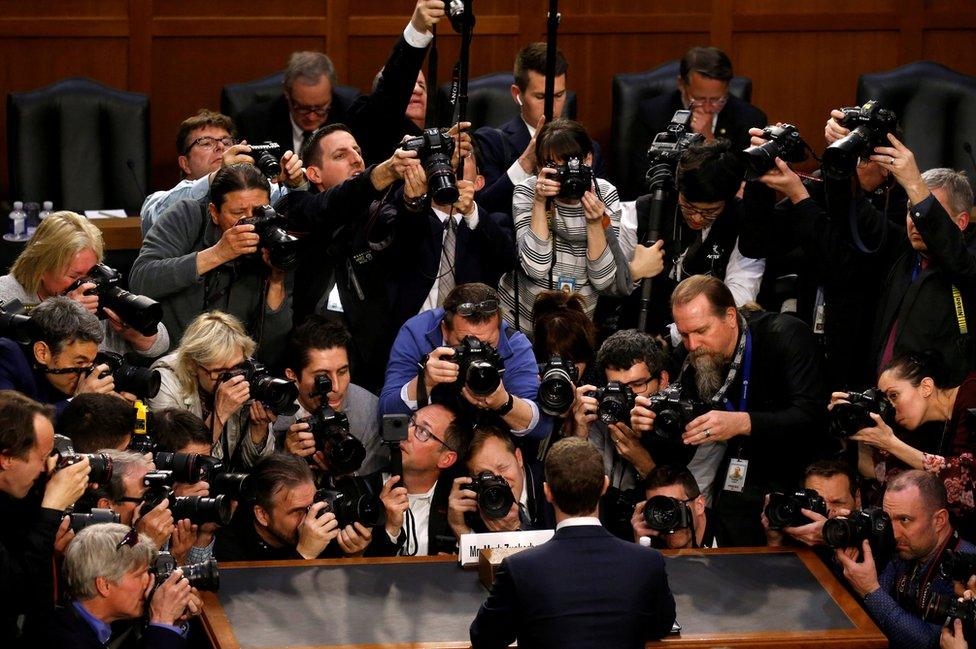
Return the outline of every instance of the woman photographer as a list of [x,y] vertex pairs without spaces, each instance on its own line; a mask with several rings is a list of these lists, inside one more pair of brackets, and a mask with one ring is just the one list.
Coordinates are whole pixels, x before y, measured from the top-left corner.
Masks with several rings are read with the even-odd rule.
[[617,240],[620,216],[620,206],[616,190],[611,184],[592,175],[592,143],[584,128],[578,123],[567,119],[556,119],[544,125],[536,137],[536,158],[543,164],[538,173],[514,188],[513,211],[519,266],[501,278],[500,287],[504,319],[515,324],[527,335],[532,331],[531,309],[536,295],[543,291],[555,289],[578,293],[584,301],[587,315],[591,316],[595,308],[598,294],[628,294],[632,287],[628,273],[628,267]]
[[152,367],[161,373],[161,391],[148,403],[153,410],[172,407],[187,410],[202,418],[213,435],[211,455],[223,460],[234,469],[247,469],[262,457],[274,453],[274,439],[272,428],[275,415],[258,401],[250,401],[250,386],[244,375],[233,373],[253,354],[256,344],[246,333],[237,318],[222,312],[212,311],[198,316],[190,323],[177,350],[157,361]]
[[[0,300],[6,302],[16,299],[25,305],[34,305],[52,296],[65,295],[80,304],[92,313],[98,312],[99,298],[97,294],[86,294],[97,287],[93,282],[85,282],[69,291],[78,280],[86,278],[95,266],[103,261],[104,246],[101,231],[83,216],[69,211],[60,211],[52,214],[43,221],[13,264],[9,274],[0,277]],[[162,355],[169,349],[169,336],[162,322],[158,323],[156,335],[145,336],[126,324],[111,309],[103,308],[107,317],[104,324],[105,337],[99,348],[118,353],[134,352],[152,358]]]
[[[884,368],[878,380],[878,388],[885,394],[894,411],[894,423],[909,432],[899,437],[878,413],[869,413],[876,425],[859,430],[850,439],[859,443],[858,463],[861,474],[883,483],[896,473],[907,468],[932,471],[943,479],[954,521],[968,539],[966,532],[976,530],[974,515],[974,495],[976,491],[976,466],[973,433],[976,416],[971,412],[976,406],[976,373],[969,373],[959,385],[953,385],[946,379],[948,372],[941,354],[935,350],[898,355]],[[831,408],[840,403],[845,403],[849,393],[836,392],[831,395]],[[911,434],[926,429],[928,434]]]

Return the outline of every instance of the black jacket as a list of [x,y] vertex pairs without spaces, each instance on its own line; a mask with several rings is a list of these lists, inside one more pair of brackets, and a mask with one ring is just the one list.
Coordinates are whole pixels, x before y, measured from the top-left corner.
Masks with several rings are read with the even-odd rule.
[[[95,632],[85,619],[70,605],[56,608],[46,625],[39,631],[40,635],[35,646],[51,649],[104,649]],[[118,646],[121,649],[180,649],[186,646],[186,639],[181,635],[168,628],[151,625],[141,626],[141,620],[130,622],[118,622],[112,625],[112,636],[109,643],[117,642],[124,632],[125,637]]]
[[[213,555],[219,562],[244,561],[296,560],[305,560],[305,557],[298,553],[295,547],[274,547],[265,542],[255,529],[251,506],[246,503],[241,503],[228,526],[222,527],[216,533]],[[317,558],[337,558],[343,555],[334,539]]]
[[644,647],[646,641],[661,638],[670,632],[675,618],[675,604],[668,582],[663,558],[657,551],[618,539],[598,525],[560,528],[550,541],[506,558],[496,573],[495,581],[470,628],[472,649],[503,648],[517,638],[519,647],[630,648]]
[[[520,531],[551,529],[555,529],[555,512],[551,504],[545,499],[543,487],[544,477],[543,463],[537,461],[531,462],[525,461],[524,466],[524,476],[527,501],[525,508],[520,513],[521,522]],[[476,512],[466,518],[473,532],[478,533],[485,533],[490,531],[485,524],[480,515]]]

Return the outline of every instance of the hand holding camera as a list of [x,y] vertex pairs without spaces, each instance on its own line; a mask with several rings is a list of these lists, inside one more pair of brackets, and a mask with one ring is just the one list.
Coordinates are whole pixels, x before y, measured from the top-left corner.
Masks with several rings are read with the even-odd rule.
[[93,314],[97,313],[99,305],[99,298],[98,293],[94,290],[97,288],[96,284],[90,281],[86,281],[65,293],[67,297],[83,306],[86,310]]
[[468,131],[472,126],[471,122],[466,121],[454,124],[447,132],[448,136],[453,139],[455,146],[454,152],[452,156],[451,163],[454,168],[458,167],[462,159],[469,158],[473,152],[473,147],[471,135]]
[[897,181],[905,189],[910,201],[914,205],[927,198],[930,192],[923,180],[912,151],[896,138],[894,134],[889,132],[886,136],[891,146],[875,146],[873,155],[868,159],[877,163],[883,168],[891,172]]
[[75,396],[86,392],[91,393],[109,394],[115,391],[115,383],[111,368],[107,363],[102,363],[94,367],[93,370],[79,379],[75,392]]
[[634,531],[635,541],[639,540],[642,537],[653,537],[659,534],[649,526],[645,517],[645,511],[647,504],[646,500],[637,504],[631,517],[631,525]]
[[545,166],[540,168],[536,182],[534,198],[536,204],[540,204],[544,205],[548,200],[556,197],[560,192],[561,185],[557,179],[558,171],[554,168]]
[[165,497],[161,502],[146,512],[141,511],[147,506],[145,502],[140,506],[139,514],[134,526],[140,534],[145,534],[151,538],[156,547],[161,547],[170,537],[175,529],[175,523],[173,514],[169,508],[170,500]]
[[640,432],[650,432],[654,430],[654,424],[657,414],[652,407],[652,402],[648,397],[642,396],[635,396],[635,405],[632,409],[630,415],[631,428],[635,431]]
[[588,438],[588,433],[590,425],[597,420],[598,414],[599,402],[595,395],[597,390],[595,386],[587,384],[576,388],[576,397],[573,403],[573,415],[576,426],[575,435],[584,439]]
[[281,173],[279,176],[278,182],[291,188],[297,188],[302,185],[305,180],[303,169],[303,162],[298,152],[286,151],[280,161]]
[[404,513],[409,507],[408,491],[402,484],[400,475],[393,475],[385,482],[380,493],[380,498],[386,513],[386,520],[385,529],[388,535],[394,538],[399,537],[404,521]]
[[286,434],[285,441],[285,447],[288,453],[301,457],[308,457],[314,455],[316,451],[316,444],[314,435],[311,431],[310,424],[306,422],[292,424]]
[[223,232],[219,241],[214,245],[213,250],[220,264],[227,263],[242,256],[257,253],[261,237],[256,233],[254,224],[245,223],[232,226]]
[[418,165],[412,165],[404,168],[403,172],[404,188],[404,198],[408,201],[418,202],[422,197],[426,196],[427,190],[427,182],[426,175],[422,167]]
[[458,363],[450,359],[456,354],[453,347],[442,346],[433,350],[428,356],[424,369],[424,378],[428,394],[437,385],[444,383],[455,383],[458,379],[460,369]]
[[214,416],[221,427],[250,399],[250,385],[245,376],[237,375],[221,381],[216,388],[214,403]]
[[339,535],[339,525],[334,513],[327,511],[327,502],[315,502],[310,507],[299,529],[299,541],[296,550],[303,557],[307,559],[315,559],[323,552],[329,543]]
[[451,491],[448,500],[448,522],[457,537],[472,532],[465,519],[466,514],[478,511],[477,493],[465,487],[472,482],[472,478],[465,476],[454,479]]
[[864,539],[861,544],[861,551],[862,561],[858,562],[851,558],[844,550],[839,548],[835,550],[835,558],[843,567],[843,574],[852,587],[862,598],[880,588],[877,571],[871,546],[868,540]]
[[874,426],[861,429],[849,438],[852,440],[862,442],[879,449],[884,450],[890,450],[894,444],[898,441],[891,427],[883,420],[881,416],[875,413],[869,413],[869,417],[874,421]]
[[150,581],[146,595],[151,597],[149,605],[151,623],[163,624],[173,626],[182,617],[190,602],[192,588],[189,580],[183,578],[182,569],[176,568],[157,586],[154,579]]
[[348,556],[360,556],[372,540],[372,530],[356,520],[353,524],[347,525],[340,530],[336,538],[338,544],[343,553]]
[[46,484],[41,505],[42,507],[59,511],[63,511],[75,503],[85,492],[88,486],[91,469],[88,457],[83,456],[81,460],[56,470],[58,463],[59,457],[53,456],[48,459],[48,471],[51,476]]
[[278,417],[273,411],[258,400],[253,400],[249,406],[249,431],[252,441],[256,444],[262,444],[270,433],[269,431],[270,427]]

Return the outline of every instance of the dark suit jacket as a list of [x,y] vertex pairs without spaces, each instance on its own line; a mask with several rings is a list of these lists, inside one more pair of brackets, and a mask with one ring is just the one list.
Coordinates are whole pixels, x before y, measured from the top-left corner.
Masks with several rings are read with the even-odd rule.
[[[93,629],[78,613],[72,605],[56,608],[48,623],[39,629],[40,637],[36,646],[52,649],[104,649]],[[120,644],[120,649],[180,649],[186,646],[186,640],[180,635],[167,628],[149,625],[142,629],[132,629],[127,638]],[[112,624],[113,632],[111,643],[120,634],[137,622]]]
[[58,416],[67,405],[66,396],[54,388],[43,373],[32,368],[33,359],[29,357],[29,348],[22,346],[7,338],[0,338],[0,390],[15,390],[41,403],[53,405]]
[[675,619],[675,603],[669,587],[663,557],[657,551],[618,539],[598,525],[561,528],[550,541],[507,558],[501,564],[487,600],[482,605],[469,630],[473,649],[506,647],[517,638],[520,649],[543,647],[606,648],[643,647],[646,641],[660,638],[669,633]]
[[[679,89],[668,95],[661,95],[642,101],[638,108],[638,115],[633,137],[638,144],[632,164],[642,172],[636,176],[641,180],[626,187],[617,187],[622,200],[632,200],[646,191],[643,185],[643,172],[647,169],[646,150],[656,134],[663,132],[670,123],[675,111],[684,109]],[[767,117],[760,109],[734,96],[730,95],[726,104],[719,113],[714,133],[716,137],[730,140],[734,149],[738,150],[748,148],[750,139],[748,129],[754,127],[762,128],[767,125]]]
[[[485,186],[477,195],[478,202],[489,211],[511,214],[514,186],[506,172],[527,147],[531,139],[527,126],[519,115],[498,128],[484,127],[477,130],[474,137],[481,159],[479,172],[485,177]],[[593,140],[593,170],[598,177],[603,177],[603,164],[599,145]]]

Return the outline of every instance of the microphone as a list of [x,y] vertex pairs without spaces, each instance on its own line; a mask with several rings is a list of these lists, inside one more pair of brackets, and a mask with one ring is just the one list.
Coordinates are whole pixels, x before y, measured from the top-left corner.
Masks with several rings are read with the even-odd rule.
[[144,200],[146,196],[146,192],[144,190],[136,172],[135,167],[135,162],[130,158],[126,160],[126,165],[129,170],[135,185],[138,191],[140,196],[140,200]]

